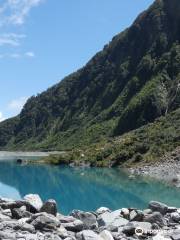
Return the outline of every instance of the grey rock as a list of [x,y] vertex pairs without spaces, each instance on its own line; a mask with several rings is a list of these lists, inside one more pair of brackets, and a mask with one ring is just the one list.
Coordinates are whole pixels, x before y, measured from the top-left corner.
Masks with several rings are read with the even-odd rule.
[[97,228],[97,221],[96,217],[93,213],[80,211],[76,210],[75,210],[71,213],[71,217],[72,216],[77,219],[81,220],[84,224],[84,228],[87,229],[93,229]]
[[128,220],[122,217],[121,216],[121,210],[117,210],[113,212],[110,212],[112,213],[107,212],[99,216],[97,220],[98,222],[99,227],[104,226],[108,227],[108,226],[112,225],[110,226],[119,227],[125,225],[128,223]]
[[70,237],[75,237],[76,236],[76,232],[68,231],[69,238]]
[[26,223],[24,224],[20,225],[22,224],[18,224],[18,225],[14,227],[14,230],[18,230],[25,231],[32,233],[35,232],[35,227],[33,225]]
[[19,226],[19,225],[18,221],[14,220],[7,220],[9,221],[4,221],[0,223],[0,232],[2,230],[9,229],[13,229]]
[[106,240],[114,240],[114,239],[112,235],[109,231],[105,230],[103,231],[98,235],[103,239]]
[[71,236],[68,237],[63,240],[76,240],[76,238]]
[[172,212],[174,213],[170,213],[172,214],[170,215],[172,220],[175,222],[178,222],[176,223],[180,222],[180,214],[177,212]]
[[150,209],[147,209],[143,210],[143,212],[145,215],[148,214],[152,214],[152,210]]
[[[152,238],[152,240],[172,240],[172,238],[165,236],[164,236],[160,233],[157,234],[157,235]],[[174,239],[173,238],[173,240],[174,240]]]
[[178,234],[172,234],[171,237],[172,240],[180,240],[180,233]]
[[1,210],[1,212],[2,214],[10,217],[11,219],[12,215],[11,210],[9,209],[4,209],[6,210]]
[[167,205],[160,202],[155,201],[151,201],[149,204],[149,208],[153,211],[155,212],[159,212],[164,215],[168,212],[168,206]]
[[100,207],[102,208],[98,208],[96,211],[96,212],[98,215],[102,214],[106,212],[111,212],[111,210],[110,209],[105,207]]
[[44,230],[48,229],[51,230],[55,229],[60,226],[60,223],[58,219],[51,215],[44,212],[39,214],[38,214],[35,216],[32,217],[36,219],[33,219],[31,223],[35,228],[37,230]]
[[82,231],[84,227],[84,223],[81,221],[77,219],[73,222],[67,223],[62,223],[62,225],[65,229],[69,231],[78,232]]
[[128,238],[123,238],[123,235],[125,235],[121,232],[111,232],[112,235],[115,240],[125,240]]
[[29,212],[21,208],[14,208],[12,209],[11,210],[12,218],[15,219],[27,218],[31,217],[32,214]]
[[122,208],[121,211],[122,216],[127,219],[129,219],[129,216],[130,212],[128,208]]
[[15,208],[20,208],[24,206],[26,207],[27,211],[31,212],[32,213],[36,213],[37,211],[37,209],[28,202],[27,202],[24,200],[20,200],[16,201],[12,201],[4,202],[0,203],[0,207],[5,210],[5,209],[9,209],[11,210]]
[[153,223],[151,224],[156,223],[158,226],[163,227],[165,224],[166,226],[166,222],[165,219],[164,219],[162,214],[158,212],[153,212],[152,214],[146,215],[145,214],[144,221],[146,222]]
[[46,201],[43,205],[40,210],[40,212],[45,212],[49,214],[51,214],[55,216],[57,215],[57,204],[55,200],[49,199],[51,200]]
[[61,223],[70,223],[75,221],[77,219],[72,216],[67,216],[57,215],[57,217]]
[[134,210],[130,212],[130,218],[129,216],[130,220],[131,221],[143,221],[143,219],[144,215],[142,211],[136,210]]
[[177,208],[175,207],[168,207],[167,211],[168,213],[172,213],[177,211]]
[[16,233],[13,232],[13,233],[9,231],[0,231],[0,239],[5,240],[16,240]]
[[11,217],[6,215],[2,213],[0,213],[0,222],[10,220],[11,218]]
[[24,200],[29,203],[38,211],[40,210],[43,204],[43,203],[39,195],[35,194],[29,194],[25,196],[24,195]]
[[63,239],[68,238],[66,237],[70,237],[69,236],[68,232],[62,225],[56,229],[56,233],[59,234],[57,235]]
[[76,235],[77,239],[82,240],[103,240],[100,236],[93,231],[91,230],[83,230],[83,231],[79,233]]

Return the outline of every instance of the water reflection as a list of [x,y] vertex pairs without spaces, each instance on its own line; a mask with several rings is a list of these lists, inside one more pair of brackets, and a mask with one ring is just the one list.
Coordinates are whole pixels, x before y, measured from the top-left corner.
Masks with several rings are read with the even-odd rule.
[[6,161],[0,163],[0,182],[6,185],[0,185],[0,195],[4,195],[7,197],[17,198],[22,197],[26,194],[31,193],[37,193],[45,200],[53,197],[58,203],[60,212],[67,213],[73,209],[94,210],[101,206],[106,206],[115,209],[122,207],[129,207],[131,206],[139,208],[143,208],[147,206],[148,201],[153,200],[151,199],[162,201],[173,205],[180,206],[178,199],[180,198],[180,193],[179,189],[170,187],[155,181],[149,180],[142,178],[130,179],[126,173],[119,170],[111,169],[100,169],[96,168],[90,169],[75,169],[67,167],[36,165],[26,165],[22,166],[15,163]]

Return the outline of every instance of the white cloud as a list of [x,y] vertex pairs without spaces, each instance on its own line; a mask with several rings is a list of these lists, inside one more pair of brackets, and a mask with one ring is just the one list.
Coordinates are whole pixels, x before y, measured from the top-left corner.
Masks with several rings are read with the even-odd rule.
[[18,25],[22,25],[25,21],[25,19],[28,15],[32,8],[38,6],[44,0],[2,0],[2,2],[0,5],[0,20],[1,18],[0,24],[2,25],[7,24]]
[[31,58],[35,57],[35,53],[33,52],[26,52],[25,55],[26,57],[30,57]]
[[3,116],[2,112],[0,112],[0,122],[4,121],[5,119]]
[[9,45],[15,47],[20,45],[20,40],[26,37],[27,36],[23,34],[7,33],[3,33],[5,34],[0,34],[0,46],[7,45]]
[[15,52],[13,53],[8,53],[0,54],[0,59],[10,58],[15,59],[29,58],[33,58],[35,57],[35,53],[33,52],[29,52],[21,53],[17,52],[17,53]]
[[29,97],[21,97],[21,98],[13,100],[8,104],[8,109],[9,109],[16,112],[20,112],[26,102],[28,98]]

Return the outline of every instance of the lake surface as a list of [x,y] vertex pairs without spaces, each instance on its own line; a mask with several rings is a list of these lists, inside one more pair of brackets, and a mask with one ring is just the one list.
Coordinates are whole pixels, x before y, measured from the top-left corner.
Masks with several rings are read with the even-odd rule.
[[[64,166],[34,165],[18,165],[15,160],[13,161],[12,154],[8,162],[8,156],[4,161],[1,155],[0,168],[0,196],[9,198],[20,199],[25,195],[31,193],[38,193],[44,201],[50,198],[54,199],[58,202],[59,211],[66,214],[74,209],[78,209],[92,211],[102,206],[108,207],[112,209],[117,209],[123,207],[128,207],[145,208],[150,200],[155,200],[164,202],[170,205],[180,207],[180,189],[160,183],[160,182],[141,177],[138,177],[134,179],[129,178],[128,174],[117,169],[110,169],[106,168],[102,169],[96,168],[89,168],[84,169],[80,168],[72,168]],[[13,158],[17,160],[17,155]]]

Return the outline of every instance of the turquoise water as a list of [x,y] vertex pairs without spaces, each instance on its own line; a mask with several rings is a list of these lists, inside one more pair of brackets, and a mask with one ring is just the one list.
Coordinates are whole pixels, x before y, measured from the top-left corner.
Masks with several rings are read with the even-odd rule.
[[45,200],[51,198],[55,199],[58,203],[59,211],[65,214],[69,213],[72,209],[91,210],[95,210],[99,207],[104,206],[108,207],[112,209],[117,209],[123,207],[128,207],[145,208],[150,200],[155,200],[162,201],[168,204],[180,207],[180,190],[176,188],[160,183],[160,182],[140,177],[131,180],[125,172],[115,169],[102,169],[94,168],[88,169],[72,168],[64,166],[32,165],[19,165],[14,162],[5,160],[0,162],[0,196],[18,199],[29,193],[38,193],[44,201]]

